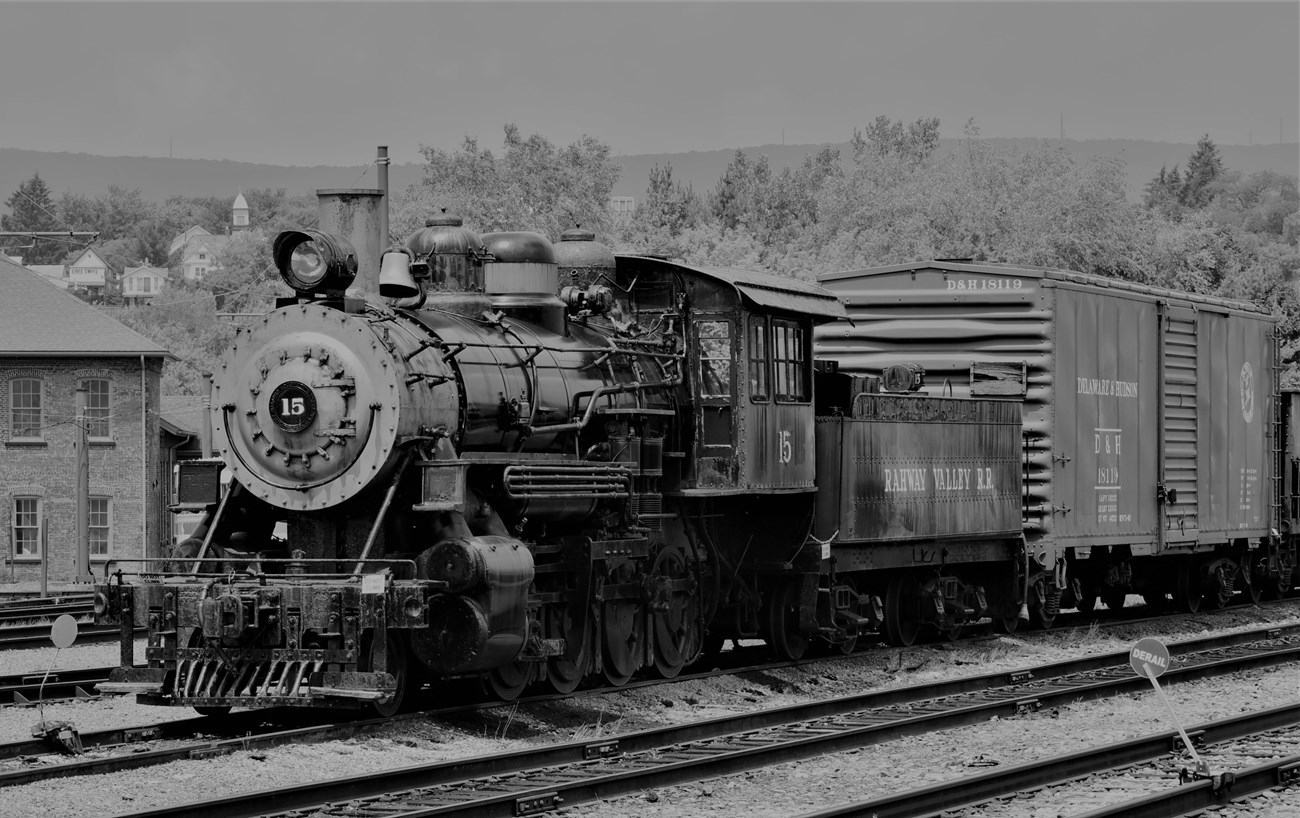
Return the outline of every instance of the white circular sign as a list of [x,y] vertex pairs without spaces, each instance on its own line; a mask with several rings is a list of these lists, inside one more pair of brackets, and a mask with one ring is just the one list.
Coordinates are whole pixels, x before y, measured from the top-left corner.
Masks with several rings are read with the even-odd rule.
[[1134,645],[1130,652],[1130,665],[1139,676],[1146,677],[1158,677],[1168,669],[1170,662],[1170,655],[1168,650],[1162,642],[1154,638],[1143,638]]
[[78,634],[78,623],[74,617],[64,613],[58,617],[51,627],[51,639],[57,648],[67,648],[73,644]]

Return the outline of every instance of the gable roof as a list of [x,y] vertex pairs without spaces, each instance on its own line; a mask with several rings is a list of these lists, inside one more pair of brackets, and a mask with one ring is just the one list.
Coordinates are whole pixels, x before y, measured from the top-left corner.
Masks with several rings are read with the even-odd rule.
[[223,249],[230,242],[231,236],[222,234],[223,235],[204,234],[192,238],[186,243],[185,252],[187,256],[199,248],[205,248],[214,253]]
[[0,357],[118,357],[127,356],[168,357],[168,351],[154,342],[72,295],[49,286],[42,276],[5,259],[0,259]]
[[[87,248],[74,262],[68,265],[70,267],[87,266],[92,267],[102,267],[107,268],[108,264],[97,254],[93,248]],[[88,255],[93,257],[98,263],[89,263],[83,264],[82,262]]]
[[211,234],[206,229],[199,225],[193,225],[173,238],[169,245],[169,254],[183,246],[191,238],[196,235]]
[[168,270],[152,267],[146,265],[141,267],[127,268],[122,277],[124,279],[130,277],[150,275],[157,277],[166,278],[168,274]]

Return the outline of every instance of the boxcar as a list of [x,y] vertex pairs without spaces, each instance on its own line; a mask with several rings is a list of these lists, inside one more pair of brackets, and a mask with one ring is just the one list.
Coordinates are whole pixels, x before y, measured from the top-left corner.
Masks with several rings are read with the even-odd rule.
[[1133,591],[1159,602],[1169,595],[1194,611],[1204,599],[1223,605],[1237,589],[1257,594],[1289,566],[1276,538],[1278,468],[1274,450],[1278,406],[1274,318],[1253,305],[1061,271],[934,261],[827,274],[819,282],[840,296],[853,321],[820,328],[815,337],[817,355],[835,359],[849,373],[873,373],[904,360],[924,367],[926,388],[934,394],[1013,397],[1023,401],[1023,526],[1027,543],[1036,563],[1037,612],[1051,616],[1057,607],[1090,608],[1098,598],[1116,607]]

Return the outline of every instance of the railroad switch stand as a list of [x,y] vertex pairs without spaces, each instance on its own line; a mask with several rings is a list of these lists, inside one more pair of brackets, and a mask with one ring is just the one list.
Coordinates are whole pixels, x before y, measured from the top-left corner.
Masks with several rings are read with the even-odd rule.
[[79,733],[71,722],[61,721],[43,721],[32,727],[32,736],[46,742],[61,752],[71,755],[78,755],[82,753],[83,749]]

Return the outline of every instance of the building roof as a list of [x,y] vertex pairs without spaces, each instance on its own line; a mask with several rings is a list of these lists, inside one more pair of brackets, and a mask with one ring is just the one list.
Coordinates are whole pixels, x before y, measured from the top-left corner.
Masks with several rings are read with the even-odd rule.
[[232,206],[232,210],[237,210],[241,209],[245,210],[249,209],[248,203],[241,193],[243,192],[239,192]]
[[169,246],[169,254],[175,251],[186,243],[193,236],[197,235],[210,234],[203,226],[193,225],[173,238]]
[[185,254],[188,259],[190,254],[200,247],[204,247],[210,251],[215,253],[223,249],[232,237],[228,235],[216,235],[206,234],[193,236],[185,245]]
[[160,396],[160,416],[162,421],[173,433],[179,436],[189,435],[196,436],[200,434],[204,411],[203,398],[196,396]]
[[49,283],[63,290],[67,290],[70,285],[70,281],[66,278],[67,270],[66,265],[24,265],[29,270],[36,273]]
[[49,286],[44,276],[0,258],[0,357],[110,357],[133,356],[164,357],[170,355],[166,349],[69,293],[63,292]]
[[151,275],[164,278],[168,276],[168,270],[147,266],[132,267],[128,267],[123,274],[123,278],[139,275]]
[[[71,264],[67,266],[72,267],[85,266],[96,267],[109,267],[103,259],[93,248],[88,248]],[[94,260],[83,264],[83,260],[88,256],[92,256]]]

